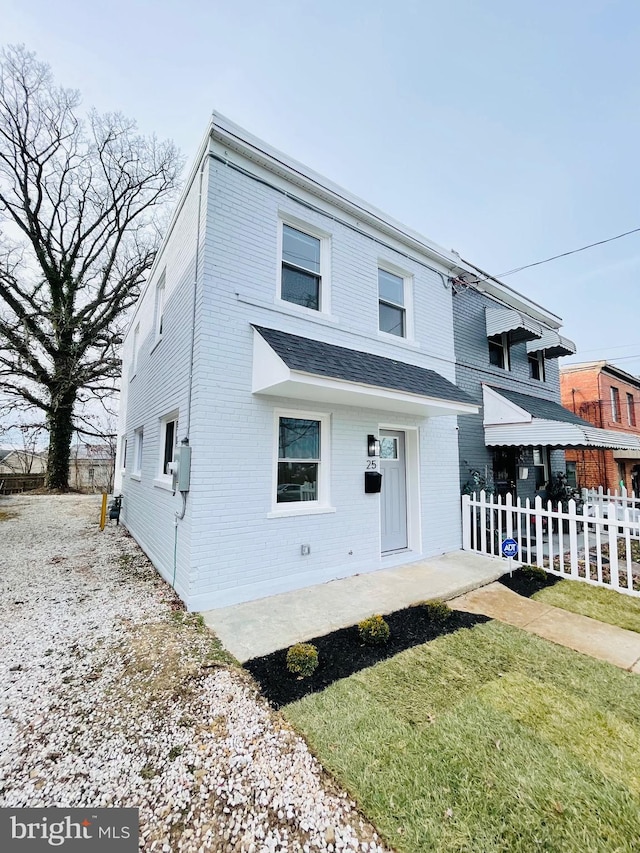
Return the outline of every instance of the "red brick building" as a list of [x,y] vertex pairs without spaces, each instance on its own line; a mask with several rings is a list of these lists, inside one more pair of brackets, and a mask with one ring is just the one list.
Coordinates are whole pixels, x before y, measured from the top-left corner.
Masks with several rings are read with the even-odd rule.
[[[640,378],[632,375],[605,361],[566,365],[560,369],[561,398],[563,406],[599,428],[622,432],[640,437]],[[578,487],[618,490],[623,486],[630,492],[640,493],[640,451],[593,449],[566,450],[568,475],[574,470]]]

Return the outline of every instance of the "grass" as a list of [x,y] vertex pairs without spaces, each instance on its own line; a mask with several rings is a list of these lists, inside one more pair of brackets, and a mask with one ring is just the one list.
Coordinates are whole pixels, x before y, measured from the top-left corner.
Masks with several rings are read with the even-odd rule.
[[580,851],[633,851],[640,847],[640,767],[636,760],[640,746],[640,678],[494,621],[415,647],[286,707],[282,712],[306,738],[317,756],[347,789],[393,847],[402,853],[432,851],[509,851]]
[[640,597],[633,597],[608,589],[589,585],[578,581],[563,580],[537,592],[532,596],[535,600],[630,630],[640,633]]

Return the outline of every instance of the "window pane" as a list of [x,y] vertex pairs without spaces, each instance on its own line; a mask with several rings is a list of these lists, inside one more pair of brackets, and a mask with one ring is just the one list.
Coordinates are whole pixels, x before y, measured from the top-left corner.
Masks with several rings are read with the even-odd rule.
[[176,421],[170,421],[166,423],[165,430],[164,458],[163,463],[163,473],[168,475],[168,463],[173,460],[173,455],[175,439],[175,433]]
[[403,337],[404,335],[404,309],[394,307],[383,303],[379,303],[379,325],[380,331]]
[[504,348],[501,340],[499,341],[490,338],[488,341],[490,364],[501,368],[505,368],[505,357]]
[[384,270],[378,269],[379,293],[379,297],[387,301],[392,302],[400,306],[404,306],[404,281],[401,277],[388,272]]
[[278,462],[278,471],[277,503],[312,500],[318,500],[318,463]]
[[283,264],[282,275],[281,299],[315,310],[319,310],[319,301],[320,281],[319,277],[287,266]]
[[320,270],[320,240],[296,230],[287,225],[283,225],[283,261],[319,274]]
[[380,437],[380,455],[381,459],[398,459],[398,439],[394,437]]
[[279,459],[320,459],[320,421],[290,418],[279,418]]

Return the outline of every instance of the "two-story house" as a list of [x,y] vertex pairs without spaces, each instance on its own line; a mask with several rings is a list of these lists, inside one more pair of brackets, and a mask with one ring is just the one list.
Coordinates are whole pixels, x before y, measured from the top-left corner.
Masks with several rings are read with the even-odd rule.
[[569,411],[561,405],[559,358],[575,353],[575,345],[560,334],[561,318],[481,270],[474,267],[474,275],[462,274],[452,281],[456,360],[456,384],[482,407],[479,414],[459,419],[460,480],[463,491],[486,487],[503,496],[533,500],[538,493],[544,495],[554,474],[565,473],[565,453],[574,448],[588,448],[590,452],[604,452],[602,448],[617,448],[619,453],[629,453],[636,440],[616,433],[607,428],[611,424],[599,423],[595,429],[581,411]]
[[218,607],[332,579],[401,564],[457,549],[461,546],[457,426],[479,406],[456,386],[451,277],[468,271],[455,253],[447,252],[221,117],[214,115],[127,333],[124,345],[117,489],[123,493],[122,521],[192,611]]
[[[560,370],[560,380],[562,403],[568,409],[598,427],[623,433],[621,437],[640,441],[640,378],[604,361],[569,364]],[[578,486],[586,488],[597,488],[601,486],[612,491],[620,491],[622,487],[640,496],[640,445],[634,449],[621,447],[609,450],[594,448],[567,452],[567,467]]]

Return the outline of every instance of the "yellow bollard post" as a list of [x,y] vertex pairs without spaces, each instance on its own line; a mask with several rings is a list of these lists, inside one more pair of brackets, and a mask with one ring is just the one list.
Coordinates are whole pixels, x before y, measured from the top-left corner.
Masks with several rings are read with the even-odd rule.
[[100,521],[100,530],[104,530],[105,525],[106,521],[107,499],[107,494],[103,493],[102,497],[102,501]]

